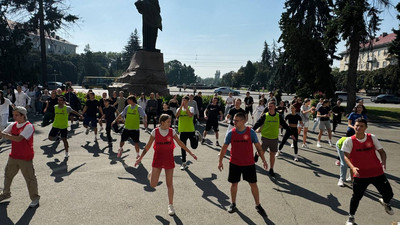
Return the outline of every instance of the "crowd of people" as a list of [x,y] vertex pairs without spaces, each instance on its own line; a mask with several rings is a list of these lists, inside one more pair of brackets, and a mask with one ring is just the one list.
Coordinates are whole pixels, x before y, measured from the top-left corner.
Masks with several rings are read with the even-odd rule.
[[[125,142],[132,139],[136,153],[137,166],[152,146],[155,150],[152,167],[149,177],[152,188],[157,186],[161,170],[165,169],[169,203],[167,212],[174,216],[172,178],[175,165],[173,157],[174,141],[180,146],[182,163],[179,169],[184,170],[188,168],[186,157],[187,152],[195,159],[197,158],[186,145],[189,139],[191,149],[197,149],[199,142],[204,145],[214,142],[205,138],[212,128],[215,135],[214,145],[221,148],[219,156],[218,170],[224,169],[222,162],[230,144],[230,159],[228,180],[231,184],[231,204],[228,209],[230,213],[235,212],[237,187],[241,177],[249,183],[255,202],[257,211],[262,215],[266,215],[259,200],[255,165],[260,157],[265,168],[271,177],[275,177],[274,166],[288,140],[292,139],[291,146],[294,150],[293,161],[300,161],[298,142],[302,134],[301,148],[309,148],[310,143],[307,139],[310,122],[314,121],[312,132],[319,128],[315,146],[320,149],[323,136],[327,134],[327,145],[333,148],[332,134],[335,134],[345,112],[340,99],[331,107],[331,101],[321,98],[315,106],[311,104],[311,99],[296,97],[290,102],[278,101],[272,91],[267,98],[260,94],[258,106],[254,107],[255,101],[248,91],[244,99],[233,97],[231,92],[225,102],[225,108],[221,103],[222,99],[215,95],[209,103],[204,104],[201,92],[184,96],[180,103],[176,95],[167,102],[157,93],[150,93],[149,97],[142,93],[138,96],[130,93],[127,98],[124,92],[103,93],[100,101],[96,100],[94,91],[89,90],[83,106],[72,87],[67,87],[65,93],[60,89],[49,91],[39,89],[35,84],[31,87],[19,86],[15,88],[6,86],[0,94],[0,120],[1,138],[12,140],[12,150],[6,167],[5,186],[0,196],[0,201],[11,197],[10,187],[12,179],[20,168],[26,180],[32,201],[31,207],[37,206],[40,198],[37,191],[37,184],[32,162],[33,156],[33,126],[27,119],[27,115],[43,115],[42,127],[52,124],[48,137],[52,141],[63,140],[66,158],[70,156],[67,135],[70,119],[72,128],[73,124],[82,120],[87,136],[92,129],[96,142],[98,133],[103,131],[104,123],[108,144],[112,145],[111,131],[121,133],[117,158],[122,157]],[[354,224],[354,216],[361,198],[369,184],[375,185],[384,198],[379,200],[388,214],[393,214],[390,204],[393,194],[383,170],[386,166],[386,154],[375,135],[366,133],[367,125],[367,112],[361,101],[348,116],[346,135],[336,142],[338,157],[336,164],[341,167],[338,186],[344,186],[344,182],[352,182],[353,192],[347,224]],[[142,122],[144,130],[150,134],[150,139],[140,155],[140,126]],[[222,121],[228,124],[222,147],[219,142],[219,125]],[[204,120],[205,126],[202,135],[199,130]],[[269,165],[263,153],[269,152]],[[346,173],[349,166],[351,175],[346,179]],[[11,114],[15,122],[8,123]],[[375,150],[381,155],[379,160],[376,155]],[[148,128],[151,121],[154,129]],[[284,136],[279,144],[279,135]],[[260,143],[256,133],[260,133]],[[254,155],[253,144],[257,150]]]

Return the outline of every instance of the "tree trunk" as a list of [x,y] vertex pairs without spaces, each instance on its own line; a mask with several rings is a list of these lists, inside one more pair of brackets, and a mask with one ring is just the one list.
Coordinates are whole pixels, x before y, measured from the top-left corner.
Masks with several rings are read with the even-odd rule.
[[44,21],[44,17],[43,0],[39,0],[39,13],[38,11],[39,19],[39,27],[40,37],[41,57],[41,80],[42,84],[48,81],[47,74],[47,66],[46,47],[47,49],[45,38]]
[[360,43],[361,38],[358,31],[354,30],[351,35],[349,40],[350,46],[349,62],[349,66],[347,80],[347,94],[348,92],[347,101],[347,105],[346,112],[349,114],[354,107],[356,103],[356,95],[357,89],[356,85],[357,75],[358,59],[359,55]]

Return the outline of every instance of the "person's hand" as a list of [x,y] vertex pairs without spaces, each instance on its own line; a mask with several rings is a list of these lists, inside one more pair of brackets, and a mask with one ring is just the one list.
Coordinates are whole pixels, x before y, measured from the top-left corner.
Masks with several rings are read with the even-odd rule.
[[[382,166],[384,171],[386,171],[386,163],[381,163]],[[0,136],[1,138],[1,134],[0,132]]]
[[263,168],[266,170],[268,170],[268,164],[264,159],[263,164]]
[[197,160],[197,156],[193,153],[191,153],[191,156],[196,160]]
[[206,120],[209,118],[206,116],[203,118]]
[[141,162],[141,157],[138,159],[137,159],[134,165],[134,167],[138,166]]
[[358,173],[359,169],[360,168],[354,167],[352,168],[353,176],[355,177],[359,177],[359,171]]
[[115,119],[111,124],[112,125],[114,125],[116,123]]
[[219,172],[220,171],[224,170],[223,169],[223,164],[221,160],[218,165]]

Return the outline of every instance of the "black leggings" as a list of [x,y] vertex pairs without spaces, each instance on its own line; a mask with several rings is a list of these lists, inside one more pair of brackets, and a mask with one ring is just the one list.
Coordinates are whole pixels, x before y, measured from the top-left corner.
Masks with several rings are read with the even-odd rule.
[[116,123],[113,124],[115,125],[110,125],[112,124],[107,122],[106,125],[106,133],[108,142],[112,142],[111,131],[112,128],[114,128],[114,132],[118,133],[119,132],[118,128],[118,124]]
[[157,120],[157,113],[153,112],[147,112],[147,121],[148,127],[150,123],[149,123],[152,118],[154,124],[154,128],[156,128]]
[[298,147],[297,143],[298,139],[298,132],[297,127],[289,127],[290,131],[291,132],[286,131],[284,136],[279,146],[279,150],[281,150],[286,142],[290,136],[291,135],[293,135],[294,136],[296,140],[293,140],[294,149],[294,153],[297,154],[298,154]]
[[[186,142],[188,138],[190,141],[191,147],[192,149],[196,149],[198,146],[198,141],[195,135],[195,132],[181,132],[180,135],[180,139],[186,146]],[[181,147],[182,161],[182,162],[186,162],[186,151],[182,148]]]
[[339,124],[341,123],[341,115],[337,116],[334,115],[332,121],[333,119],[333,127],[332,131],[335,132],[338,125]]
[[353,194],[350,203],[350,215],[354,215],[357,210],[359,203],[365,192],[369,184],[373,184],[381,195],[385,203],[389,203],[390,201],[393,197],[393,192],[389,182],[384,174],[383,175],[375,177],[367,178],[354,178],[353,187]]

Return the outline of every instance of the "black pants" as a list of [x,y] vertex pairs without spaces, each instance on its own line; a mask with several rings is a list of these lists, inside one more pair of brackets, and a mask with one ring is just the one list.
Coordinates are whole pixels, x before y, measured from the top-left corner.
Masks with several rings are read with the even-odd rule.
[[[192,149],[196,149],[198,146],[198,141],[195,135],[195,132],[181,132],[180,135],[180,140],[186,145],[187,140],[189,139],[190,141],[191,147]],[[182,162],[186,162],[186,151],[182,148],[181,147],[182,161]]]
[[112,142],[111,131],[112,127],[114,130],[114,132],[118,133],[119,132],[118,128],[118,124],[116,123],[113,124],[115,125],[111,125],[111,121],[109,124],[107,121],[106,126],[106,133],[108,142]]
[[337,116],[334,115],[332,121],[333,119],[333,127],[332,131],[335,132],[338,125],[339,124],[341,123],[341,115]]
[[52,112],[46,112],[44,115],[43,120],[41,126],[44,127],[50,124],[54,121],[55,114]]
[[154,127],[155,128],[156,128],[157,120],[157,113],[155,112],[148,112],[146,113],[147,115],[147,123],[149,127],[150,118],[151,119],[153,119]]
[[393,192],[390,184],[387,179],[385,175],[383,173],[383,175],[375,177],[367,178],[354,178],[353,187],[353,194],[350,203],[350,215],[354,215],[357,210],[359,203],[365,192],[369,184],[373,184],[381,195],[385,203],[389,203],[390,201],[393,197]]
[[298,152],[298,147],[297,143],[298,139],[298,132],[297,127],[288,127],[290,128],[290,132],[286,131],[284,136],[279,146],[279,150],[281,150],[288,139],[292,134],[294,136],[296,140],[293,140],[294,149],[294,153],[297,154]]

